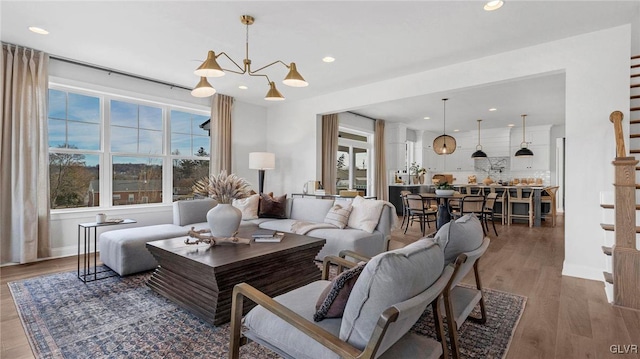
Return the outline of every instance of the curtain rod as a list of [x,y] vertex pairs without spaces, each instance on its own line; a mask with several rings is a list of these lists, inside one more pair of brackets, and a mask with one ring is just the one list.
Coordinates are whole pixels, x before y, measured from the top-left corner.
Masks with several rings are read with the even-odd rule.
[[158,80],[129,73],[88,63],[59,56],[55,55],[49,55],[50,59],[68,63],[78,65],[89,68],[107,72],[110,74],[116,74],[133,78],[146,81],[155,83],[173,88],[183,89],[189,91],[193,89],[179,85]]
[[375,121],[377,121],[377,119],[367,116],[356,113],[351,111],[347,111],[347,113],[354,114],[354,115],[369,119]]

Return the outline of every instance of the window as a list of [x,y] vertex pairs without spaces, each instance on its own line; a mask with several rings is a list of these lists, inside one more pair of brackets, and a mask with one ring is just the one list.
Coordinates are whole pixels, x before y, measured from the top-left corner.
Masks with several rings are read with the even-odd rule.
[[370,171],[371,165],[371,158],[370,154],[372,146],[372,135],[359,132],[355,130],[340,128],[339,134],[337,160],[337,180],[336,187],[337,191],[348,189],[362,190],[367,196],[371,191],[370,186],[372,182],[370,176],[374,172]]
[[49,158],[50,194],[51,209],[99,206],[99,169],[101,142],[101,103],[98,97],[50,89],[49,94],[49,109],[48,113],[49,141],[50,152]]
[[[132,99],[52,84],[49,90],[49,110],[48,114],[49,136],[51,208],[58,209],[103,206],[137,205],[168,202],[179,199],[193,197],[191,187],[194,181],[209,174],[209,133],[198,126],[209,118],[205,111],[175,107],[161,103]],[[173,183],[165,183],[167,178],[173,178]]]
[[204,177],[208,176],[209,172],[209,139],[208,132],[199,126],[208,121],[208,116],[194,114],[176,110],[171,110],[171,151],[173,166],[173,200],[188,199],[194,197],[192,187],[195,181]]

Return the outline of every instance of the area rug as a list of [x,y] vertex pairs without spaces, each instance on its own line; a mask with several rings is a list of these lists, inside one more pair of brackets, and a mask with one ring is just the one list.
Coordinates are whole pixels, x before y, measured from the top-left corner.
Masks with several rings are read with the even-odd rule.
[[[33,278],[8,284],[34,354],[38,358],[228,358],[229,325],[214,327],[206,323],[149,289],[145,284],[150,273],[121,278],[115,277],[85,284],[77,279],[75,271]],[[506,353],[515,328],[525,306],[526,297],[487,289],[486,296],[489,319],[485,326],[467,322],[460,328],[460,340],[462,355],[471,358],[502,358]],[[241,358],[279,358],[276,354],[252,342],[241,348]],[[430,315],[424,315],[412,329],[419,334],[434,336]]]

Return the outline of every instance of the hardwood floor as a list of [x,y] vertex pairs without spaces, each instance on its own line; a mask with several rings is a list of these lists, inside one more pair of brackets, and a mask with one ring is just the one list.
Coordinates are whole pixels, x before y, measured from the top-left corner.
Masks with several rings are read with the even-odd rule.
[[[640,348],[640,312],[622,309],[611,306],[606,299],[602,282],[561,276],[564,253],[563,221],[560,215],[557,226],[553,229],[548,223],[538,228],[530,228],[522,224],[507,226],[497,225],[499,237],[490,232],[491,244],[480,263],[481,278],[485,287],[523,295],[528,298],[525,310],[512,341],[507,358],[629,358],[640,359],[638,354],[613,354],[610,350],[611,346],[635,345]],[[70,257],[23,265],[0,268],[0,358],[34,358],[7,286],[8,282],[55,272],[76,270],[76,257]],[[396,249],[421,237],[416,223],[405,235],[399,230],[393,232],[391,247]]]

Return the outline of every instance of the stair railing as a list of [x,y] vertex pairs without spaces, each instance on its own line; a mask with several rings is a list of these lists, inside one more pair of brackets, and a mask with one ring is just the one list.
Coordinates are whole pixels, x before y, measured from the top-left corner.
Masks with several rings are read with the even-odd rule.
[[613,273],[614,305],[640,310],[640,251],[636,249],[636,180],[635,169],[639,161],[627,155],[625,147],[622,126],[623,114],[619,111],[613,111],[610,116],[610,120],[614,125],[616,148],[616,158],[612,163],[615,168],[615,201],[614,205],[615,211],[615,243],[612,249],[613,261]]

